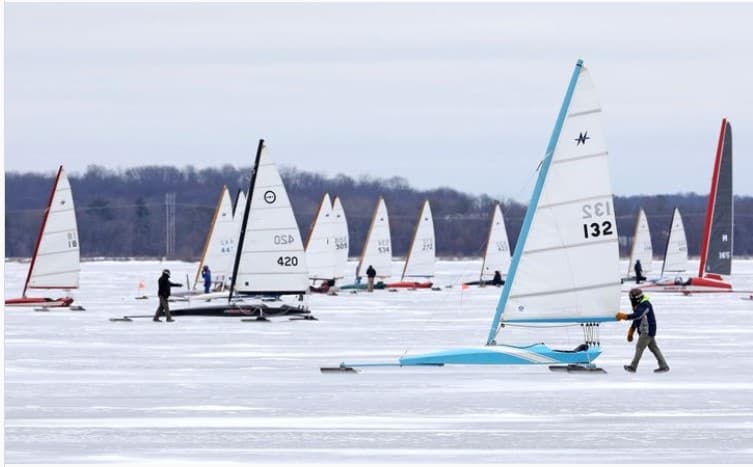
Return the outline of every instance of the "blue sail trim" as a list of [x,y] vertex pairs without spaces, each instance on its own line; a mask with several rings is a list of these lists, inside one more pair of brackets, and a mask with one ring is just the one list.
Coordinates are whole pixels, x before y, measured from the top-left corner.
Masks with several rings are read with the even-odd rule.
[[608,317],[601,316],[597,317],[585,317],[563,318],[550,318],[528,319],[505,320],[504,323],[588,323],[611,322],[615,321],[615,317]]
[[472,348],[462,348],[417,355],[405,355],[399,359],[399,365],[404,366],[440,366],[457,364],[458,365],[514,365],[537,364],[572,364],[587,365],[592,363],[601,353],[601,348],[593,345],[581,350],[561,350],[553,349],[543,344],[534,344],[529,346],[515,346],[507,345]]
[[518,266],[531,225],[534,214],[538,204],[554,151],[561,132],[582,66],[583,60],[578,60],[574,70],[548,146],[539,174],[516,245],[503,290],[492,321],[486,345],[492,345],[495,340],[497,330],[509,296],[511,287],[514,281]]

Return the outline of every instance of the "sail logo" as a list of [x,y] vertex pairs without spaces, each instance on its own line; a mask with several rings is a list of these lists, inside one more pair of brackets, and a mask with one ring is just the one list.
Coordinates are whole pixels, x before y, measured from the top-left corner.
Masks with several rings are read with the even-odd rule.
[[722,242],[728,242],[728,235],[726,234],[722,234]]
[[264,201],[269,204],[273,204],[276,200],[276,195],[274,191],[269,190],[264,193]]
[[585,144],[588,139],[592,139],[588,136],[588,131],[584,131],[586,132],[580,132],[578,137],[573,140],[576,141],[576,146],[578,146],[582,144],[585,145]]

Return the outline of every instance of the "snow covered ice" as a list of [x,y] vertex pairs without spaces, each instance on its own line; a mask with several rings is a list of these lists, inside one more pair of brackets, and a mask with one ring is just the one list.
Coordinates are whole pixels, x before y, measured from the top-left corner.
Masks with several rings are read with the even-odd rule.
[[[627,322],[601,325],[602,356],[596,361],[608,374],[551,373],[545,366],[451,366],[440,368],[366,368],[358,374],[321,374],[318,368],[346,362],[395,361],[401,355],[484,343],[500,290],[494,287],[461,289],[458,281],[476,279],[481,261],[438,261],[435,285],[455,285],[450,289],[311,296],[310,305],[318,321],[291,321],[281,317],[267,323],[242,322],[237,318],[178,317],[176,323],[154,323],[149,319],[110,323],[109,317],[152,314],[156,306],[156,281],[163,267],[171,268],[173,281],[194,274],[196,263],[144,261],[84,262],[75,302],[87,311],[14,309],[5,310],[5,385],[6,461],[10,463],[90,463],[166,461],[285,462],[339,463],[354,462],[544,462],[753,462],[753,300],[741,300],[751,294],[652,294],[660,330],[657,339],[671,367],[670,374],[653,374],[656,362],[647,350],[636,375],[621,369],[631,359],[634,345],[625,341]],[[507,328],[500,334],[500,342],[518,344],[545,342],[555,348],[573,348],[583,341],[579,327],[543,329]],[[5,297],[20,296],[28,265],[8,261],[5,266]],[[753,260],[734,260],[731,282],[737,290],[753,291]],[[149,300],[136,300],[143,279]],[[392,271],[398,276],[403,264],[395,260]],[[623,293],[623,311],[630,308]]]

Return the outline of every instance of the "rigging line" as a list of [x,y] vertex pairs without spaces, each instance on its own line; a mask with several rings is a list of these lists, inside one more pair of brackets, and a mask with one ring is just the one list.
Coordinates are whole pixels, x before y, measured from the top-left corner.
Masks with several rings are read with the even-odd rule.
[[[518,190],[510,199],[513,200],[517,199],[521,199],[521,195],[524,194],[524,189],[526,194],[530,194],[531,190],[530,187],[533,181],[536,177],[545,159],[542,159],[537,166],[536,169],[531,172],[528,177],[523,184]],[[524,216],[520,216],[521,219]],[[520,202],[516,204],[521,204]]]

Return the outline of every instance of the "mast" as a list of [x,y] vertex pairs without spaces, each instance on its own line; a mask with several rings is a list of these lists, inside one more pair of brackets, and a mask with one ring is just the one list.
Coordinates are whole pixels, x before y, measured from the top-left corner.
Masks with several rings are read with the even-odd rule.
[[217,203],[210,226],[205,242],[202,254],[195,277],[194,283],[192,289],[195,290],[197,285],[202,268],[206,259],[206,256],[213,233],[215,228],[215,224],[219,214],[224,196],[227,189],[227,185],[223,185],[220,196]]
[[509,297],[510,292],[524,248],[534,215],[540,199],[544,184],[568,110],[582,66],[583,61],[579,59],[576,64],[569,83],[564,100],[555,124],[539,173],[526,213],[516,245],[506,281],[491,324],[487,340],[487,345],[494,345],[497,329]]
[[240,262],[248,219],[250,210],[251,201],[253,197],[253,192],[259,167],[260,159],[264,145],[264,139],[260,139],[258,145],[249,185],[248,194],[242,220],[239,240],[236,246],[236,254],[233,269],[231,282],[229,291],[228,302],[231,301],[235,287],[238,269]]
[[60,165],[48,200],[47,207],[44,212],[43,219],[38,234],[34,250],[24,286],[22,297],[26,298],[26,293],[28,286],[36,260],[39,248],[46,225],[49,214],[51,209],[51,205],[58,185],[59,180],[63,170],[63,166]]

